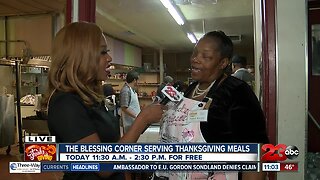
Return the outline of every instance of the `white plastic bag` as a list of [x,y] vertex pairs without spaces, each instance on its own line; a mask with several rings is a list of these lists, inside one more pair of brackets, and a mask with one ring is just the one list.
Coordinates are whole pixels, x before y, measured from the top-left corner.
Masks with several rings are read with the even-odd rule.
[[11,145],[15,143],[15,130],[14,125],[15,121],[14,117],[14,108],[15,110],[14,103],[14,96],[12,95],[3,95],[1,96],[0,97],[0,147],[3,147]]

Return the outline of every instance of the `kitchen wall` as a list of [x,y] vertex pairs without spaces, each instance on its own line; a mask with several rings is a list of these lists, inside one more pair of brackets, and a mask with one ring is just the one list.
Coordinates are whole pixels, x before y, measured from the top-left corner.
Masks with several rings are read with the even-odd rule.
[[[5,27],[5,18],[3,17],[0,18],[0,40],[8,40],[12,41],[17,40],[21,40],[26,42],[26,44],[19,42],[7,42],[7,55],[6,52],[6,43],[0,43],[0,59],[6,56],[13,57],[19,57],[20,60],[23,55],[23,51],[26,47],[30,49],[31,55],[37,56],[42,55],[50,55],[52,39],[53,35],[52,30],[52,16],[49,14],[43,14],[45,15],[11,16],[7,18],[7,27]],[[0,66],[0,77],[7,77],[1,79],[0,84],[0,91],[1,93],[6,89],[8,93],[15,94],[15,74],[13,70],[15,68],[8,66]],[[21,95],[28,94],[30,89],[23,87]],[[27,76],[22,78],[28,78]],[[5,35],[7,32],[7,36]]]

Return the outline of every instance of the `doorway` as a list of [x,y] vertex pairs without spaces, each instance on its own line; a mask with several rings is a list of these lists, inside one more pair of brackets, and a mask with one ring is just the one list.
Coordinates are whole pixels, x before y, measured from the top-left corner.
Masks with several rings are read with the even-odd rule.
[[310,1],[308,5],[308,58],[308,93],[308,151],[307,158],[308,168],[307,179],[320,178],[320,145],[319,141],[320,137],[320,113],[319,109],[320,103],[320,93],[319,95],[320,87],[320,18],[320,1]]
[[308,26],[308,41],[309,45],[308,52],[308,69],[309,67],[308,76],[309,85],[308,100],[309,103],[308,108],[308,152],[320,152],[320,144],[315,142],[319,142],[320,136],[320,113],[319,109],[320,103],[320,93],[319,95],[320,87],[320,18],[319,20],[320,14],[320,2],[309,3],[308,18],[309,19]]

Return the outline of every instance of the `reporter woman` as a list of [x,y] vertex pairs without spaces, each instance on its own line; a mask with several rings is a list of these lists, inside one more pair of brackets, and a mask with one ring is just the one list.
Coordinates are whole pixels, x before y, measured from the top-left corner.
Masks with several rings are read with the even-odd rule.
[[[101,83],[102,80],[106,80],[110,72],[110,68],[112,59],[108,53],[108,47],[105,36],[100,28],[96,25],[92,23],[76,22],[67,25],[59,31],[54,39],[52,54],[52,62],[48,76],[49,86],[47,94],[48,114],[48,125],[51,135],[56,136],[57,142],[64,143],[112,143],[116,142],[125,143],[135,143],[148,124],[158,122],[162,115],[163,111],[163,106],[156,104],[146,107],[137,117],[133,125],[124,136],[120,138],[119,134],[118,125],[112,113],[107,111],[102,103],[104,98]],[[72,173],[66,172],[63,179],[110,179],[115,180],[124,179],[123,173],[101,172],[103,173],[83,172]]]

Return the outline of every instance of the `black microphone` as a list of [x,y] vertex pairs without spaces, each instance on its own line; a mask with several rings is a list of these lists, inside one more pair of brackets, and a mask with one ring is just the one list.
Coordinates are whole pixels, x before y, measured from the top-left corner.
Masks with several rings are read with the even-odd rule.
[[[173,87],[178,91],[180,92],[183,88],[183,83],[180,81],[176,81],[178,82],[174,83]],[[165,96],[160,102],[160,104],[165,105],[171,100],[166,96],[164,95]],[[141,134],[143,134],[148,128],[151,124],[147,125]]]
[[[182,85],[180,81],[178,81],[174,83],[173,86],[179,93],[183,88]],[[166,96],[160,101],[160,104],[165,105],[171,100]]]

